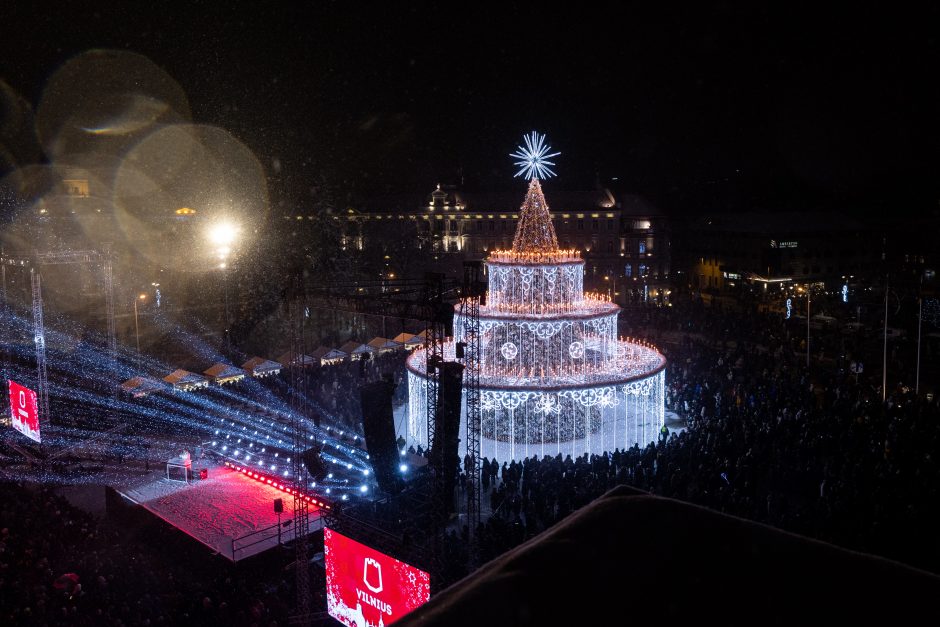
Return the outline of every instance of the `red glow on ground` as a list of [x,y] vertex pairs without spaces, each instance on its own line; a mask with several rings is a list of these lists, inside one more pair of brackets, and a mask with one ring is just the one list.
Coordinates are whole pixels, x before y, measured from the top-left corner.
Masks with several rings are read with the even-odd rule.
[[273,479],[242,466],[226,461],[225,466],[230,468],[262,483],[264,483],[291,495],[299,495],[310,504],[327,509],[331,509],[331,506],[325,502],[317,495],[309,495],[282,484]]

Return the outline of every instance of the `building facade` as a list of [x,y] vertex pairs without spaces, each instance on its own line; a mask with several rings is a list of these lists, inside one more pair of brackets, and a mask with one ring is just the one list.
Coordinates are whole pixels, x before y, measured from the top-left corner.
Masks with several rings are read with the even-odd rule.
[[[378,199],[359,208],[350,208],[334,217],[338,224],[344,248],[363,251],[387,244],[389,238],[413,236],[415,245],[432,254],[436,262],[447,271],[458,271],[463,260],[484,258],[492,251],[510,249],[519,218],[519,193],[473,193],[439,185],[425,197],[398,197]],[[561,247],[583,250],[585,266],[585,286],[623,300],[629,295],[659,290],[665,286],[671,272],[670,247],[665,217],[640,197],[631,195],[618,200],[609,189],[588,191],[550,191],[550,215]],[[408,269],[397,267],[397,272],[404,274]]]

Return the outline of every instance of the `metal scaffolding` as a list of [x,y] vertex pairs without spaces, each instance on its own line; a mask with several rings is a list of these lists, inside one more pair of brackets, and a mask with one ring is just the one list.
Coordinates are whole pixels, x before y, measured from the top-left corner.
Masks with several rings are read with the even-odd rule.
[[304,370],[306,301],[302,278],[296,277],[290,307],[291,342],[289,363],[292,448],[291,471],[296,487],[293,496],[293,514],[296,581],[296,611],[291,620],[291,625],[311,625],[314,617],[312,613],[312,594],[309,572],[308,534],[310,530],[309,519],[309,502],[303,498],[303,492],[309,482],[309,475],[303,460],[303,453],[309,445],[307,423],[307,375]]
[[41,276],[36,268],[31,268],[30,273],[32,297],[32,310],[34,337],[37,372],[37,382],[39,402],[39,411],[40,421],[48,421],[50,417],[49,396],[48,390],[43,311],[43,306],[41,290]]
[[480,455],[481,420],[480,375],[480,329],[479,310],[486,293],[485,284],[482,279],[482,263],[478,261],[464,262],[464,282],[460,304],[461,320],[464,326],[464,385],[466,408],[467,462],[467,524],[471,541],[475,540],[476,529],[480,521],[481,497],[481,473],[482,467]]
[[103,270],[108,340],[108,348],[112,364],[116,365],[116,340],[114,308],[112,264],[110,254],[92,250],[37,253],[33,259],[11,257],[0,253],[0,268],[2,268],[2,296],[5,308],[7,304],[6,273],[6,266],[28,268],[30,273],[33,327],[33,338],[35,346],[37,377],[37,392],[41,422],[49,423],[50,413],[43,310],[43,304],[40,267],[47,265],[79,264],[84,263],[100,264]]

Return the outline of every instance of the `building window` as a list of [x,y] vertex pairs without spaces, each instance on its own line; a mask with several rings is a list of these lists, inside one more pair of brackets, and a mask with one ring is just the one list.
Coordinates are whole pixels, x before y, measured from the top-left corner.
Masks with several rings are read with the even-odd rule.
[[476,223],[476,228],[477,232],[482,232],[483,230],[483,221],[481,220],[477,220]]
[[625,276],[628,278],[632,277],[633,272],[633,268],[632,264],[626,264],[625,267]]
[[646,242],[642,241],[641,240],[638,244],[638,251],[641,255],[646,253]]
[[582,231],[583,229],[583,219],[578,219],[577,222],[577,230]]
[[607,222],[607,230],[610,231],[614,229],[614,222],[612,219],[608,219]]
[[595,219],[593,220],[592,221],[592,230],[594,231],[598,231],[599,229],[599,220]]
[[614,244],[613,240],[608,240],[607,252],[611,255],[614,251]]
[[648,276],[648,269],[646,265],[641,263],[639,266],[638,272],[640,277],[644,277]]
[[489,223],[489,231],[491,232],[495,232],[495,222],[492,220],[490,220]]

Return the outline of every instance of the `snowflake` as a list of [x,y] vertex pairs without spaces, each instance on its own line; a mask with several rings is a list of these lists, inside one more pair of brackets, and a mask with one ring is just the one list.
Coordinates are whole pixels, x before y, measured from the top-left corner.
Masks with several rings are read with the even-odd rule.
[[546,415],[550,413],[560,414],[561,410],[561,406],[557,402],[556,397],[549,395],[541,395],[536,402],[535,407],[535,411]]
[[530,135],[524,135],[525,146],[518,146],[516,152],[509,155],[520,160],[513,163],[521,168],[514,176],[517,177],[523,175],[528,179],[539,178],[543,179],[557,175],[547,166],[555,166],[554,162],[547,160],[562,153],[558,152],[550,153],[551,147],[544,143],[545,135],[539,136],[536,131],[532,131]]
[[574,359],[581,359],[584,355],[584,346],[580,341],[575,341],[570,344],[569,348],[569,352],[570,356]]

